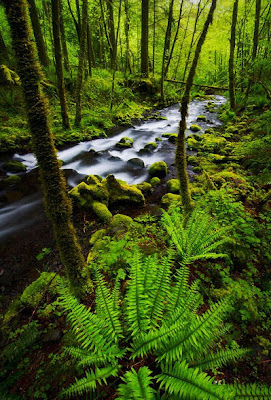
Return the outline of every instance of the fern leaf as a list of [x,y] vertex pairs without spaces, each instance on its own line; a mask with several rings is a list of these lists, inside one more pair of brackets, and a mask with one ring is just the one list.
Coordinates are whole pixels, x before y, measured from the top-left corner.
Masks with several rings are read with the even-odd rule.
[[141,258],[138,251],[136,251],[130,263],[131,268],[130,273],[131,278],[129,282],[129,285],[126,297],[127,307],[127,319],[128,325],[132,335],[135,336],[141,332],[147,331],[149,327],[148,308],[149,308],[148,303],[147,297],[144,290],[143,281],[143,276],[142,269]]
[[189,368],[185,361],[181,363],[175,363],[174,366],[168,365],[162,367],[162,373],[157,376],[160,387],[164,387],[167,393],[178,395],[183,399],[192,400],[196,399],[199,400],[229,400],[233,398],[233,390],[230,388],[226,388],[222,385],[217,385],[213,384],[214,378],[212,378],[197,369]]
[[86,376],[80,379],[76,380],[76,382],[67,388],[62,391],[62,396],[67,397],[81,396],[84,394],[95,390],[98,384],[107,383],[105,380],[111,376],[118,376],[118,367],[114,365],[103,368],[99,369],[98,366],[95,371],[91,370],[86,372]]
[[154,389],[150,387],[152,379],[150,376],[151,372],[148,367],[142,367],[136,372],[132,367],[132,370],[127,372],[122,379],[124,380],[125,384],[120,384],[118,390],[119,396],[116,400],[154,400],[154,393],[155,393]]
[[271,388],[270,386],[266,386],[253,384],[242,385],[238,384],[240,385],[225,385],[234,391],[234,400],[271,400]]
[[112,338],[116,343],[119,338],[123,337],[122,334],[122,329],[119,318],[120,313],[119,308],[115,308],[113,299],[111,294],[109,290],[106,286],[104,279],[101,274],[102,273],[97,272],[96,274],[97,278],[97,282],[96,299],[97,308],[99,311],[98,317],[104,320],[108,325],[111,331]]
[[222,351],[216,353],[209,356],[205,356],[201,359],[199,359],[192,363],[191,366],[198,368],[202,371],[205,370],[209,370],[213,368],[217,368],[230,362],[235,361],[245,356],[251,352],[251,350],[247,349],[233,349],[235,350],[229,349],[231,350],[220,350]]

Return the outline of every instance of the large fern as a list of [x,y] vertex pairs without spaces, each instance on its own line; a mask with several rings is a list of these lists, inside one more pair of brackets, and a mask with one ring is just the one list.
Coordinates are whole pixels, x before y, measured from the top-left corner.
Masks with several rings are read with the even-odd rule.
[[181,265],[187,265],[192,263],[197,260],[214,259],[227,257],[227,255],[216,251],[222,245],[230,241],[229,237],[227,237],[227,230],[223,228],[218,229],[215,220],[212,220],[209,215],[205,213],[198,208],[194,209],[187,220],[178,208],[170,214],[163,212],[162,221],[171,239],[178,251],[180,258]]
[[246,355],[248,350],[238,349],[224,350],[216,343],[225,333],[228,328],[223,326],[223,318],[232,307],[232,301],[228,299],[211,305],[201,316],[197,312],[202,300],[195,282],[189,285],[189,271],[185,265],[173,273],[172,263],[173,255],[171,251],[159,262],[157,256],[144,258],[136,251],[130,260],[131,269],[124,296],[120,299],[116,298],[119,292],[119,278],[117,278],[118,286],[113,288],[113,295],[101,274],[97,272],[96,287],[96,300],[97,312],[81,305],[62,287],[60,300],[67,313],[75,339],[75,346],[71,346],[65,351],[73,357],[80,368],[86,370],[85,375],[64,390],[63,395],[75,398],[87,392],[95,392],[100,384],[104,385],[111,376],[115,377],[110,384],[114,386],[118,400],[127,399],[148,400],[164,398],[168,400],[183,399],[211,400],[218,399],[224,400],[248,398],[255,399],[271,399],[270,388],[256,388],[252,386],[216,385],[214,378],[210,378],[204,371],[219,367]]

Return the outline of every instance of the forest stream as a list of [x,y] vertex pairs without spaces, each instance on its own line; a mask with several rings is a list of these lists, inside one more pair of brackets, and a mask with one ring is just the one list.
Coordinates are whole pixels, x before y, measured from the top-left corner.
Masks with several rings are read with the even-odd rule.
[[[148,166],[157,161],[163,160],[168,164],[170,177],[175,177],[174,161],[175,145],[162,135],[166,133],[177,133],[180,119],[179,105],[175,104],[160,111],[159,114],[166,119],[157,120],[151,119],[106,138],[97,139],[90,141],[82,142],[59,151],[58,155],[63,164],[69,187],[75,187],[86,175],[95,174],[105,177],[109,174],[114,174],[116,178],[123,180],[130,184],[135,184],[148,180]],[[4,292],[11,279],[18,279],[23,271],[20,271],[20,265],[24,264],[22,258],[26,259],[29,265],[27,269],[31,269],[29,257],[29,251],[34,258],[45,245],[44,240],[49,234],[48,222],[43,211],[42,196],[38,180],[37,164],[34,155],[30,153],[20,155],[14,153],[13,160],[22,162],[27,168],[26,172],[21,173],[21,182],[0,193],[0,252],[3,262],[0,279],[0,285]],[[190,104],[187,125],[196,124],[201,127],[201,134],[206,128],[213,127],[221,126],[217,113],[209,112],[206,108],[209,100],[193,100]],[[115,146],[123,136],[133,139],[133,148],[120,149]],[[215,95],[213,101],[217,108],[227,101],[223,96]],[[150,151],[143,150],[145,145],[153,142],[157,142],[157,148]],[[207,121],[197,121],[199,115],[207,116]],[[189,176],[193,175],[192,167],[188,166]],[[128,161],[132,159],[137,159],[136,164]],[[187,136],[193,133],[188,129]],[[9,269],[12,264],[13,273]],[[8,259],[12,256],[12,262]]]

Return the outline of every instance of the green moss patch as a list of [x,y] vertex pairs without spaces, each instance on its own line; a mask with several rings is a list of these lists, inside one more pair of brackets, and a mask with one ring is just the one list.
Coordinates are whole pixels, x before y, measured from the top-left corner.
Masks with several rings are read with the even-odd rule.
[[149,171],[150,176],[155,177],[165,177],[167,174],[167,165],[164,161],[160,161],[154,163],[150,166]]

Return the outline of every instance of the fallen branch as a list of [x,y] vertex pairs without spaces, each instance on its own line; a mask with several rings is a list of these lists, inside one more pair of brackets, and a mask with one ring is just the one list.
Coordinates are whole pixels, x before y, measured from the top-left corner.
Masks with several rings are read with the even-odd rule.
[[[230,89],[227,87],[222,87],[210,86],[206,85],[198,84],[193,83],[193,86],[206,88],[211,89],[217,90],[221,90],[225,91]],[[165,81],[173,83],[176,83],[186,85],[186,82],[184,81],[180,81],[169,79],[165,79]]]

